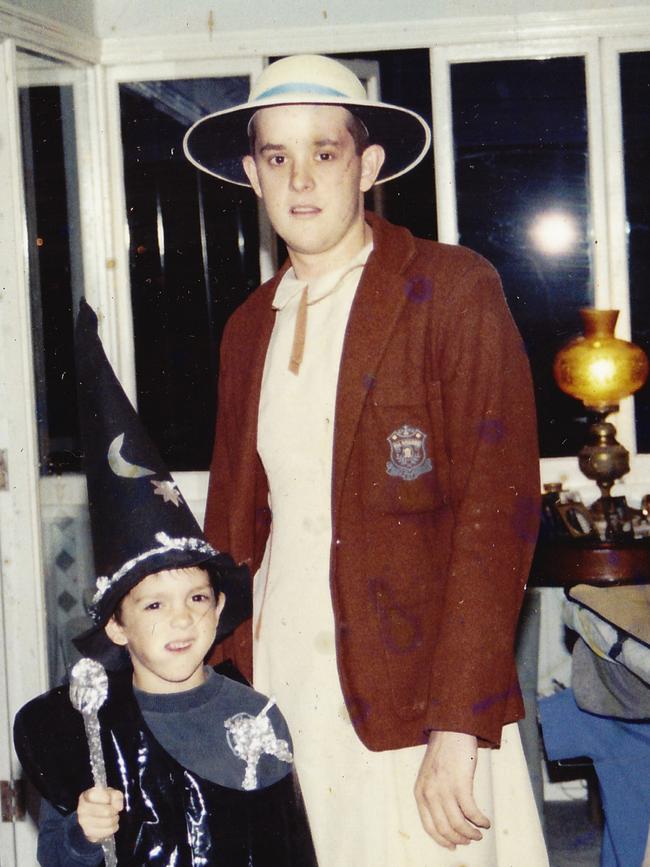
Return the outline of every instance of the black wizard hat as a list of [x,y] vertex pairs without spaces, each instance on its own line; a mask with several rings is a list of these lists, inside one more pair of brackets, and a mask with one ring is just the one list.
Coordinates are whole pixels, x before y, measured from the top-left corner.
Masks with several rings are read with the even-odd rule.
[[237,566],[229,555],[217,551],[210,546],[122,388],[106,356],[97,332],[97,316],[82,298],[75,330],[75,350],[79,405],[96,575],[96,590],[90,608],[94,626],[73,641],[82,653],[98,660],[109,669],[123,665],[123,651],[111,642],[103,630],[119,601],[147,575],[166,570],[199,566],[208,572],[214,587],[226,596],[217,631],[218,642],[251,615],[251,588],[249,570],[244,566]]

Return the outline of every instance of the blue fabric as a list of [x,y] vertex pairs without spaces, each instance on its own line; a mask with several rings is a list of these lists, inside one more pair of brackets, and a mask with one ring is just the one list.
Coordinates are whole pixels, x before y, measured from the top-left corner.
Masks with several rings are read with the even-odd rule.
[[644,722],[633,723],[614,718],[599,716],[583,711],[578,707],[571,688],[539,701],[540,719],[547,756],[551,761],[586,756],[592,759],[599,783],[605,820],[601,858],[601,867],[638,867],[642,864],[647,840],[650,817],[650,723]]
[[317,95],[337,97],[338,98],[349,98],[347,95],[333,88],[321,85],[311,82],[291,82],[282,85],[278,85],[267,90],[257,96],[255,101],[266,99],[276,96],[280,96],[292,94],[302,94],[309,93]]
[[[206,668],[206,681],[190,691],[164,694],[149,694],[134,688],[134,695],[146,722],[159,744],[183,766],[205,779],[225,787],[242,790],[246,763],[234,753],[228,742],[228,734],[223,722],[241,712],[256,716],[266,704],[267,698],[249,687],[214,672],[211,668]],[[262,755],[257,766],[257,787],[265,789],[286,776],[291,766],[274,756]],[[291,739],[285,720],[275,704],[268,712],[275,736],[284,740],[292,751]]]
[[78,824],[76,811],[64,817],[46,800],[42,798],[40,808],[37,860],[40,867],[95,867],[103,863],[103,853],[101,845],[89,842]]

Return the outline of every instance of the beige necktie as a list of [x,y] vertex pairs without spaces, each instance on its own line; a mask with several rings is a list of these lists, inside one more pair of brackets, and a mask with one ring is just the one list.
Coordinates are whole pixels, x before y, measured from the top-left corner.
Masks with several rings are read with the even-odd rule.
[[308,304],[307,299],[309,287],[305,286],[302,291],[297,312],[292,346],[289,363],[289,369],[293,374],[298,375],[304,354],[307,320],[307,310]]
[[289,363],[289,369],[294,375],[298,375],[304,354],[307,324],[308,305],[315,304],[334,293],[342,284],[346,277],[356,269],[362,269],[366,262],[353,265],[340,276],[331,289],[311,302],[308,301],[308,285],[303,288],[300,298],[297,311],[292,346]]

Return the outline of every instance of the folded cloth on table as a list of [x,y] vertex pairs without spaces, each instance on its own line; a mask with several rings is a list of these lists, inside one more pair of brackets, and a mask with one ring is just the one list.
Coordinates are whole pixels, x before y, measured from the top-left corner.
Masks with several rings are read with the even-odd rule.
[[650,686],[638,677],[625,666],[602,657],[593,652],[580,636],[574,645],[572,657],[572,686],[576,703],[581,710],[600,715],[631,720],[643,720],[650,719]]
[[[567,600],[564,605],[563,618],[567,626],[579,634],[594,654],[608,661],[624,666],[646,683],[650,685],[650,646],[617,623],[606,619],[590,607],[587,607],[580,602]],[[606,588],[606,590],[621,590],[627,588]],[[576,587],[570,591],[572,597]],[[650,608],[647,615],[650,619]]]

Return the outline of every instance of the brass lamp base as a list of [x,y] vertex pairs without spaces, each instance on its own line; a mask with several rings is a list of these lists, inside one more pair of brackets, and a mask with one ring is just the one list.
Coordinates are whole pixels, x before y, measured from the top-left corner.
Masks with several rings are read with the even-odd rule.
[[603,497],[609,496],[611,488],[616,481],[629,472],[629,451],[616,440],[616,430],[613,424],[605,421],[607,415],[619,407],[611,407],[604,411],[598,411],[596,420],[590,426],[586,442],[578,454],[580,469],[587,478],[596,481]]
[[589,510],[596,521],[606,523],[606,539],[613,541],[627,536],[629,532],[625,518],[621,513],[621,498],[616,498],[616,503],[611,495],[611,489],[614,483],[630,471],[629,452],[616,438],[615,426],[605,420],[610,413],[618,410],[617,404],[603,408],[588,407],[597,417],[590,426],[586,442],[578,454],[580,471],[588,478],[596,482],[602,496],[591,505]]

